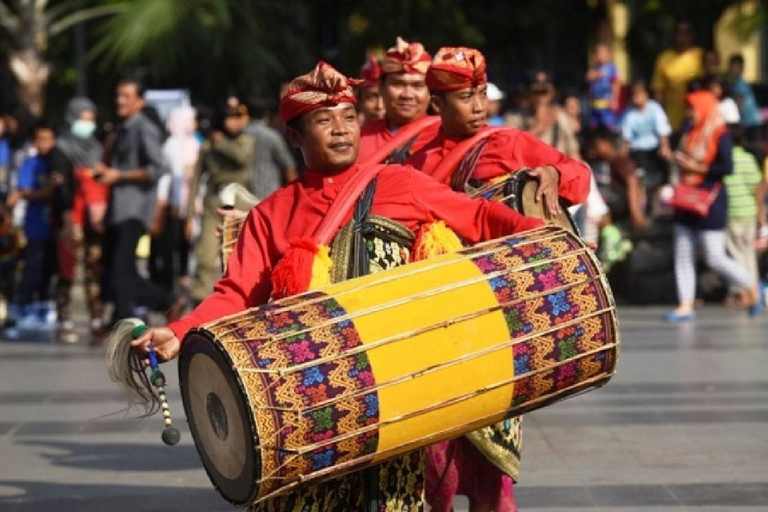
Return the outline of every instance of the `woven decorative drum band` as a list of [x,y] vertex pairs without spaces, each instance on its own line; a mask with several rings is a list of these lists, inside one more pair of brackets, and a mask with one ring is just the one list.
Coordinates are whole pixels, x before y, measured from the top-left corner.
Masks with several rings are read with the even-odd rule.
[[608,381],[614,370],[618,353],[618,333],[613,299],[596,260],[577,237],[559,228],[549,227],[478,245],[469,249],[333,285],[219,320],[194,331],[216,341],[229,356],[254,418],[259,499],[283,493],[299,483],[340,474],[479,428]]

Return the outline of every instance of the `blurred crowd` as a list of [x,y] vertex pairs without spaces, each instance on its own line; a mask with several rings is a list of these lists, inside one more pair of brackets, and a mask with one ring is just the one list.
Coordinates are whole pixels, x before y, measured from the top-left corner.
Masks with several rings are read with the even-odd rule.
[[260,97],[247,104],[234,97],[224,99],[219,107],[175,107],[164,120],[145,99],[145,86],[140,78],[127,75],[116,87],[116,112],[121,122],[98,128],[96,107],[88,98],[72,98],[62,123],[36,122],[24,136],[14,116],[6,115],[0,119],[0,263],[2,278],[0,294],[0,321],[4,326],[3,337],[12,339],[46,331],[63,343],[79,341],[72,316],[73,283],[81,276],[90,322],[90,341],[102,344],[112,324],[123,317],[138,315],[145,318],[153,311],[165,312],[169,320],[179,316],[191,305],[204,299],[221,273],[217,229],[222,189],[233,182],[256,197],[265,197],[298,175],[294,157],[282,135],[270,125]]
[[[678,302],[679,307],[666,318],[671,321],[691,319],[695,302],[703,297],[748,306],[754,315],[762,309],[767,266],[766,181],[768,177],[765,126],[768,109],[760,105],[752,86],[744,79],[744,58],[737,53],[721,60],[719,53],[696,46],[693,25],[681,19],[675,26],[672,47],[658,55],[653,75],[622,83],[608,43],[598,42],[591,51],[591,62],[583,87],[558,91],[546,70],[532,71],[527,89],[508,97],[495,86],[489,86],[490,123],[526,130],[570,156],[588,162],[593,172],[593,190],[583,208],[573,211],[586,241],[594,246],[619,296],[639,303]],[[694,197],[706,210],[691,212],[680,201],[701,185],[712,197]],[[699,258],[705,265],[694,265]]]
[[[49,331],[61,342],[79,341],[72,318],[73,282],[82,277],[90,322],[90,341],[100,344],[114,320],[161,310],[172,320],[207,296],[221,272],[220,241],[216,232],[225,203],[221,193],[232,183],[260,199],[301,174],[301,162],[287,145],[280,122],[268,110],[269,100],[227,97],[217,107],[175,107],[164,120],[144,98],[145,86],[138,77],[127,76],[116,87],[116,111],[121,122],[99,128],[97,107],[87,98],[71,99],[64,119],[38,123],[26,131],[12,114],[0,116],[0,317],[5,338],[18,338],[31,329]],[[558,91],[548,70],[533,70],[525,87],[508,92],[488,83],[488,124],[525,130],[571,157],[587,161],[593,170],[593,189],[586,203],[572,212],[586,240],[612,275],[618,294],[642,302],[678,300],[679,306],[668,318],[674,321],[688,318],[701,291],[701,271],[696,271],[697,246],[709,267],[729,285],[723,299],[759,307],[757,282],[765,278],[766,206],[766,113],[744,76],[744,59],[739,55],[722,56],[696,46],[693,27],[683,20],[676,24],[672,47],[658,56],[654,75],[623,84],[607,43],[595,44],[582,86]],[[358,105],[362,125],[384,119],[385,107],[379,91],[375,57],[363,65]],[[684,213],[686,177],[700,173],[690,155],[700,153],[714,187],[710,198],[696,198],[708,208],[694,215]],[[678,284],[670,300],[670,277]]]

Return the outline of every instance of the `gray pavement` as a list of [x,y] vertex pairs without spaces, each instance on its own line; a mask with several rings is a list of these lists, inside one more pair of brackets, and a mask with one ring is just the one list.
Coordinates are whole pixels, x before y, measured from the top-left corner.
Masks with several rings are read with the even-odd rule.
[[[750,321],[743,313],[716,308],[703,309],[696,324],[670,326],[658,321],[664,309],[621,308],[623,343],[619,374],[606,387],[526,416],[522,476],[515,490],[520,509],[541,512],[593,512],[768,511],[768,317]],[[20,343],[0,342],[0,512],[180,511],[192,512],[233,510],[213,490],[201,466],[183,418],[177,387],[171,386],[171,407],[184,436],[179,446],[170,448],[160,444],[161,418],[137,420],[119,413],[123,400],[104,374],[104,349],[34,342]],[[465,500],[458,499],[456,512],[467,510]]]

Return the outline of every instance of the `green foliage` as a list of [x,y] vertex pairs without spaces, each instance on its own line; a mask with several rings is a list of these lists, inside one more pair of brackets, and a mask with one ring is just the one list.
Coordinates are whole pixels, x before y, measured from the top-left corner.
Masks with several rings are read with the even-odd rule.
[[308,24],[308,18],[302,15],[302,3],[295,0],[274,1],[256,0],[132,0],[129,10],[114,17],[97,29],[100,40],[91,53],[93,60],[98,62],[103,71],[111,67],[138,66],[146,67],[157,81],[179,85],[195,83],[204,98],[209,98],[212,94],[241,93],[265,89],[290,73],[296,64],[306,62],[309,42],[302,34]]

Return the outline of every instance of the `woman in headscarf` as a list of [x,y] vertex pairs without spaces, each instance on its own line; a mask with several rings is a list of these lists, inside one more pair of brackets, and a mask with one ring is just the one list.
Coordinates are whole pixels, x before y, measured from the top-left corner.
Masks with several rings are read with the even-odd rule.
[[[85,287],[90,317],[92,343],[98,343],[103,340],[101,282],[102,272],[102,248],[104,227],[103,223],[108,201],[108,188],[95,180],[93,171],[96,164],[102,161],[103,149],[101,144],[95,136],[97,108],[89,98],[76,97],[69,102],[65,116],[67,130],[58,138],[57,145],[71,162],[76,182],[72,215],[72,232],[71,241],[75,264],[80,261],[84,262]],[[69,311],[71,279],[60,279],[57,300],[59,311]]]
[[694,320],[696,316],[694,306],[696,286],[695,247],[697,243],[701,245],[708,266],[723,276],[731,285],[744,290],[743,305],[751,308],[758,300],[756,285],[746,270],[726,254],[727,194],[722,184],[723,177],[733,172],[732,148],[733,143],[718,109],[718,99],[709,90],[699,90],[688,94],[685,99],[688,105],[689,127],[684,133],[680,143],[680,148],[675,154],[675,160],[681,172],[680,182],[695,189],[711,191],[713,198],[707,212],[694,213],[681,207],[680,201],[675,197],[675,270],[679,304],[678,308],[666,316],[666,321],[675,322]]

